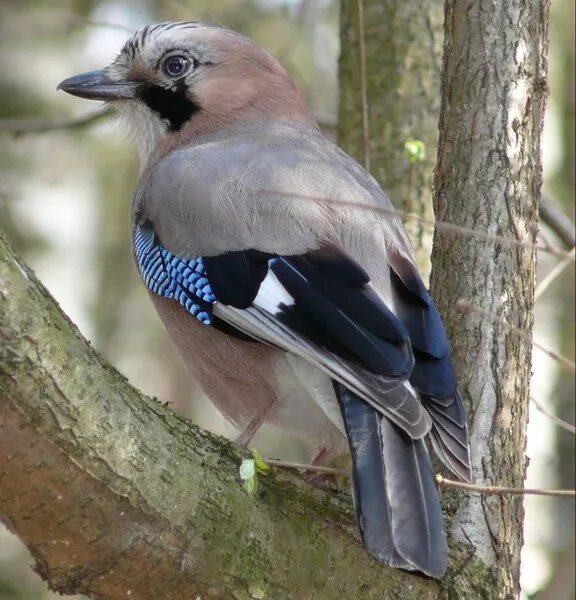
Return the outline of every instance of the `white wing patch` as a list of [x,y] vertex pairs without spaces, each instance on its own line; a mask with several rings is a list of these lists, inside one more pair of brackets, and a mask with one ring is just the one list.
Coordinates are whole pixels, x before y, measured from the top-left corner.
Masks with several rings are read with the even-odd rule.
[[268,273],[261,284],[257,295],[253,303],[255,305],[269,313],[274,315],[280,312],[283,306],[293,306],[295,302],[293,298],[279,281],[274,273],[268,269]]

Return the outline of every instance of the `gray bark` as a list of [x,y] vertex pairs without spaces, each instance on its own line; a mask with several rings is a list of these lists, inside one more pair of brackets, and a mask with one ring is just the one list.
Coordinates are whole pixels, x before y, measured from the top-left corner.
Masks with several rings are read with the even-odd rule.
[[[464,395],[470,410],[471,442],[474,476],[478,482],[522,486],[525,474],[525,441],[531,360],[531,342],[510,329],[507,324],[532,334],[535,252],[531,244],[537,227],[541,180],[541,135],[547,88],[547,34],[549,2],[541,1],[495,3],[487,1],[447,0],[439,146],[435,178],[435,217],[485,234],[509,237],[524,245],[510,245],[435,231],[431,286],[452,340],[454,361]],[[465,499],[457,508],[451,527],[456,539],[470,542],[476,556],[492,567],[502,596],[513,597],[519,592],[519,560],[522,541],[523,508],[521,498],[476,496]],[[460,298],[482,309],[489,317],[470,312],[464,315],[455,305]]]

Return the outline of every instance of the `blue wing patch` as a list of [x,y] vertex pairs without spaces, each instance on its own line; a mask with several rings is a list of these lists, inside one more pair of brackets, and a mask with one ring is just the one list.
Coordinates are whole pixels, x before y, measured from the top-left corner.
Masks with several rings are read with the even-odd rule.
[[213,323],[212,306],[216,299],[206,275],[204,260],[200,257],[187,260],[175,256],[158,243],[151,227],[136,227],[134,239],[136,258],[141,276],[150,291],[165,298],[174,299],[202,323],[209,325]]

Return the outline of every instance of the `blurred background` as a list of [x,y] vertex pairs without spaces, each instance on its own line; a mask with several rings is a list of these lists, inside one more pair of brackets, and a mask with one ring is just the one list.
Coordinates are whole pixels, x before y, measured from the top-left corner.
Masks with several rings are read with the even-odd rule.
[[[339,47],[339,0],[23,0],[0,0],[0,227],[86,337],[137,387],[206,428],[233,438],[237,433],[211,407],[180,363],[132,266],[128,237],[128,205],[138,174],[137,157],[130,143],[109,116],[91,118],[99,107],[55,91],[57,83],[70,75],[104,66],[114,58],[127,37],[142,24],[168,20],[205,20],[229,26],[255,39],[279,58],[297,80],[327,132],[335,129],[338,100],[337,64]],[[545,192],[574,219],[574,0],[554,0],[551,10],[550,95],[547,112],[544,146]],[[574,598],[574,499],[527,497],[522,579],[525,597],[560,600]],[[531,403],[527,453],[529,458],[527,487],[574,488],[574,435],[557,426]],[[535,340],[565,355],[574,357],[574,268],[572,263],[542,294],[537,303]],[[33,561],[24,546],[0,525],[0,600],[43,600],[55,597],[30,567]],[[533,356],[533,396],[544,409],[574,424],[574,377],[536,349]],[[261,431],[253,445],[283,457],[305,456],[294,440],[278,440],[272,431]],[[558,265],[559,258],[542,254],[539,265],[540,281]],[[543,230],[544,238],[558,245],[553,233]],[[68,127],[52,127],[70,119]],[[14,132],[12,120],[22,121]]]

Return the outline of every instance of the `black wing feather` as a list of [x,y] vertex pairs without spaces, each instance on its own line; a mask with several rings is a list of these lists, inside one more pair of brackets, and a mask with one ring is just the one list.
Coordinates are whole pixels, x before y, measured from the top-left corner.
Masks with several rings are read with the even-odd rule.
[[343,285],[355,288],[370,283],[370,278],[365,270],[342,251],[334,246],[325,246],[307,254],[306,259],[328,278],[338,281]]
[[374,305],[368,296],[363,294],[363,286],[358,290],[345,286],[326,276],[315,267],[298,257],[282,257],[272,261],[271,268],[280,282],[295,300],[294,308],[285,308],[281,317],[285,322],[290,320],[291,313],[296,311],[305,313],[314,323],[314,327],[305,332],[309,338],[315,340],[318,328],[334,340],[332,350],[340,346],[346,349],[347,357],[351,353],[364,367],[377,374],[395,377],[408,377],[413,367],[413,360],[408,345],[408,335],[401,323],[388,309],[380,313],[381,321],[380,327],[376,329],[380,335],[364,326],[362,315],[363,311],[374,312]]
[[247,309],[254,301],[269,268],[296,302],[292,305],[279,306],[276,316],[283,322],[309,339],[350,361],[355,361],[363,368],[380,375],[407,379],[412,371],[414,362],[409,343],[408,332],[402,323],[378,297],[368,285],[369,278],[363,269],[339,250],[323,247],[304,256],[291,256],[277,257],[253,250],[232,252],[223,255],[204,258],[208,279],[218,302],[240,309]]
[[204,257],[204,262],[208,279],[213,292],[220,302],[239,308],[248,308],[254,300],[258,292],[260,286],[268,271],[267,261],[272,255],[251,250],[231,252],[216,256]]
[[451,361],[449,347],[443,324],[435,306],[416,269],[410,261],[396,253],[391,253],[390,258],[391,281],[395,295],[397,313],[409,332],[415,360],[415,364],[409,381],[421,395],[423,402],[433,420],[432,437],[434,446],[439,456],[448,467],[459,476],[470,480],[470,464],[466,416],[461,397],[457,389],[456,375]]

